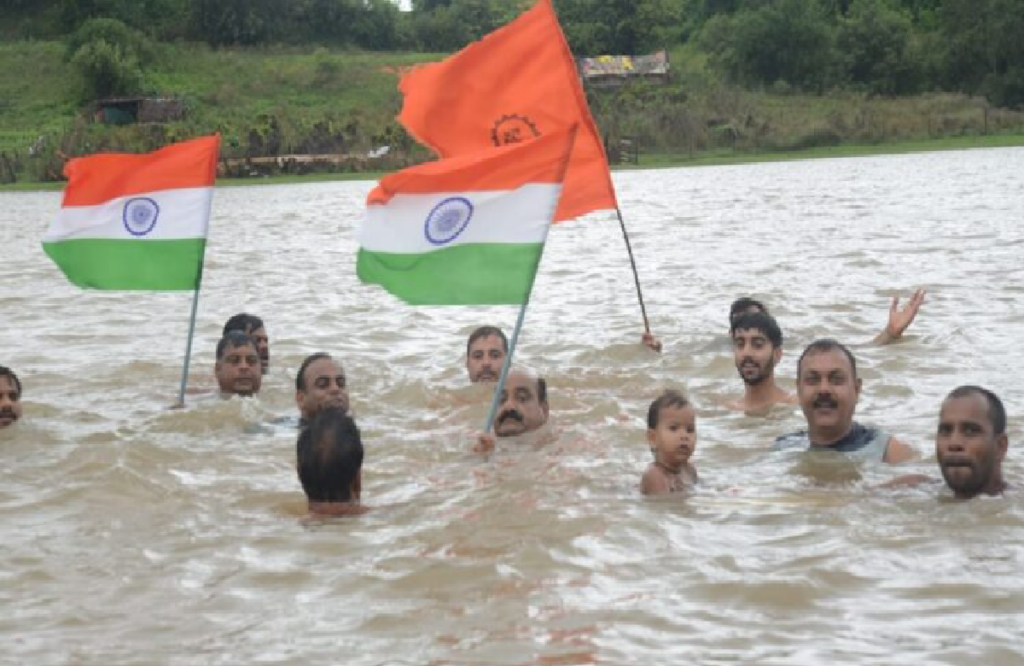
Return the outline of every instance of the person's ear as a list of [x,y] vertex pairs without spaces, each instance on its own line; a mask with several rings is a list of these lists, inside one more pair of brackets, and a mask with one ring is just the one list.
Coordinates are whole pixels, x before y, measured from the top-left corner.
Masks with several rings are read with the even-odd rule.
[[357,471],[357,472],[350,489],[350,497],[355,500],[360,500],[361,496],[361,469]]
[[997,458],[1001,463],[1004,459],[1008,448],[1008,438],[1005,432],[996,437]]

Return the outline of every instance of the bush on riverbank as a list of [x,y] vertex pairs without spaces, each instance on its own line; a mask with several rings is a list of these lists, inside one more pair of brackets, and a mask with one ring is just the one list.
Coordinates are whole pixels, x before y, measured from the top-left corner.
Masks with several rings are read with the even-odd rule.
[[[337,167],[346,171],[383,171],[431,158],[431,153],[414,142],[394,120],[402,102],[396,87],[399,74],[412,64],[441,58],[433,54],[366,53],[322,48],[220,49],[185,43],[151,45],[144,61],[145,91],[182,97],[189,114],[182,121],[114,127],[89,122],[77,100],[81,82],[61,43],[32,41],[0,44],[0,181],[59,179],[65,158],[103,150],[146,151],[176,140],[218,131],[223,135],[223,157],[233,160],[288,154],[349,155]],[[875,96],[864,92],[835,91],[820,95],[798,93],[782,82],[755,92],[719,82],[707,68],[705,54],[689,47],[673,51],[673,82],[663,86],[639,82],[620,88],[588,91],[599,129],[613,149],[622,138],[630,138],[642,153],[671,153],[685,158],[725,150],[735,152],[792,151],[816,147],[1007,133],[1024,134],[1024,113],[992,107],[983,99],[948,93],[899,98]],[[371,159],[366,155],[383,146],[390,146],[387,158]]]

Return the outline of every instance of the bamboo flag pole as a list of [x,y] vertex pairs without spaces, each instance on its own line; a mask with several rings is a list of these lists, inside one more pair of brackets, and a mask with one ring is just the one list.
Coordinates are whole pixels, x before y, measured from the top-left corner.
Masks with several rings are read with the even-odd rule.
[[645,329],[646,333],[650,333],[650,326],[644,302],[636,265],[629,238],[620,209],[617,205],[616,210],[617,216],[625,243],[627,249],[638,297]]

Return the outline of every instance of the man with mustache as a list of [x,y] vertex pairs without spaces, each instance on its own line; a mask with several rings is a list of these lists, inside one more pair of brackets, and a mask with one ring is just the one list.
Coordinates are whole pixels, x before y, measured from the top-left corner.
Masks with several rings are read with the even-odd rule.
[[499,377],[501,369],[508,351],[508,341],[501,329],[493,326],[481,326],[472,332],[467,340],[466,364],[467,372],[472,383],[489,382],[496,382]]
[[307,357],[300,366],[296,378],[296,403],[300,413],[299,428],[305,428],[319,412],[327,408],[336,408],[347,414],[349,407],[349,400],[346,377],[340,365],[328,353],[318,352]]
[[774,375],[774,369],[782,357],[783,335],[774,318],[764,312],[753,311],[741,314],[732,320],[731,330],[735,365],[745,385],[744,395],[725,404],[727,408],[753,413],[762,413],[776,404],[795,404],[796,398],[777,385]]
[[231,330],[221,339],[216,348],[216,360],[214,372],[222,395],[227,396],[233,395],[252,396],[260,391],[262,379],[261,364],[255,341],[241,331]]
[[223,336],[232,331],[240,331],[250,336],[256,344],[261,363],[261,374],[267,374],[269,370],[269,338],[266,332],[264,324],[260,317],[246,313],[240,313],[231,317],[224,325]]
[[479,435],[474,449],[478,452],[484,452],[492,450],[495,444],[494,436],[501,438],[517,436],[536,431],[547,423],[549,412],[546,381],[530,371],[520,368],[513,368],[508,375],[499,397],[499,404],[494,423],[494,435],[487,433]]
[[0,366],[0,429],[14,424],[22,415],[22,408],[21,404],[22,386],[19,379],[13,370],[5,366]]
[[845,346],[832,339],[819,339],[805,349],[798,362],[797,395],[808,426],[807,430],[779,437],[775,443],[776,449],[794,449],[841,452],[862,459],[898,463],[914,457],[913,449],[879,429],[861,425],[853,419],[863,382],[857,375],[855,358]]

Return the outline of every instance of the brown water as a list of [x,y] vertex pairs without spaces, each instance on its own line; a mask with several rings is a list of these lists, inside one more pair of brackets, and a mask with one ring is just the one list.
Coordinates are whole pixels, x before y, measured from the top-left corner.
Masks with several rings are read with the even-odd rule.
[[[1020,486],[1022,282],[1024,150],[1009,149],[615,174],[655,331],[667,344],[661,357],[639,347],[639,313],[618,225],[607,214],[557,227],[551,235],[517,356],[548,376],[556,443],[540,449],[505,442],[489,462],[468,455],[472,433],[484,421],[490,393],[466,385],[462,364],[465,336],[479,323],[513,326],[516,308],[411,308],[354,279],[355,228],[369,183],[334,183],[217,190],[191,384],[210,387],[213,349],[224,319],[242,309],[263,315],[271,335],[272,371],[259,400],[195,401],[187,411],[166,411],[176,394],[190,305],[188,294],[85,293],[69,285],[40,250],[39,239],[60,204],[57,193],[0,193],[0,362],[18,369],[26,388],[24,421],[0,433],[0,664],[46,664],[848,664],[1024,664],[1024,510],[1019,490],[1001,498],[954,503],[936,487],[895,492],[874,489],[898,471],[886,467],[814,463],[769,451],[772,437],[802,425],[796,409],[781,409],[765,420],[728,412],[719,405],[741,391],[725,337],[728,304],[740,294],[764,298],[784,328],[787,352],[778,373],[790,385],[801,346],[826,333],[854,344],[865,386],[857,417],[898,434],[923,454],[901,472],[933,472],[933,432],[941,396],[959,383],[980,383],[1002,394],[1011,418],[1007,478]],[[308,524],[294,469],[294,430],[267,421],[294,414],[293,372],[306,353],[327,349],[343,359],[367,450],[363,498],[376,509],[363,517]],[[643,441],[645,407],[664,385],[685,389],[699,406],[697,464],[704,483],[692,495],[646,500],[637,493],[640,474],[651,457]],[[866,344],[885,323],[888,298],[921,285],[930,295],[906,340],[884,349]]]

